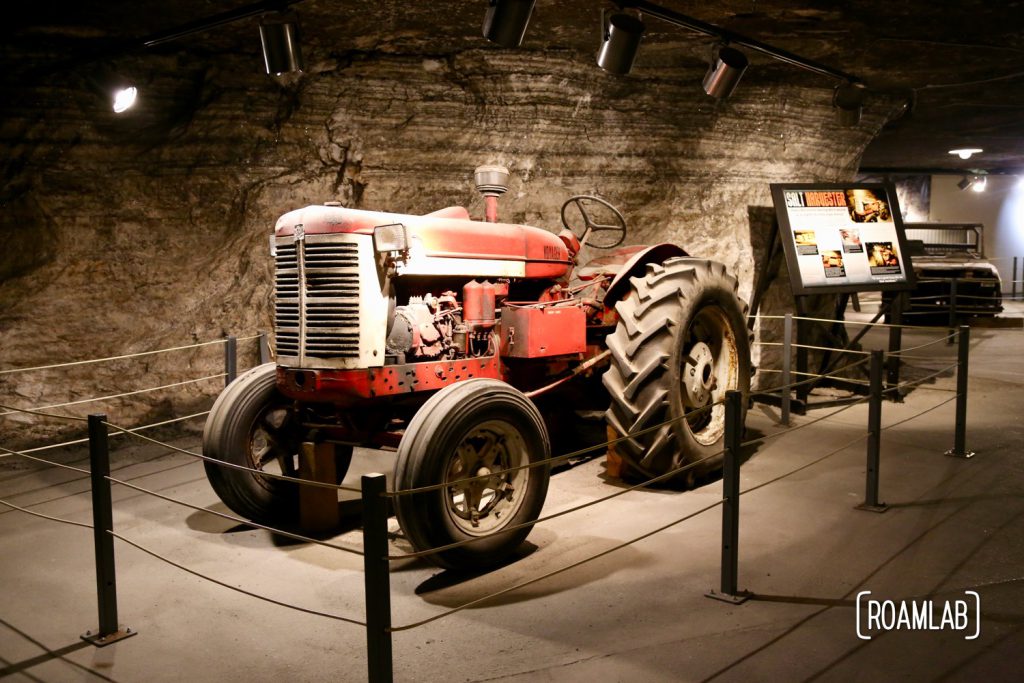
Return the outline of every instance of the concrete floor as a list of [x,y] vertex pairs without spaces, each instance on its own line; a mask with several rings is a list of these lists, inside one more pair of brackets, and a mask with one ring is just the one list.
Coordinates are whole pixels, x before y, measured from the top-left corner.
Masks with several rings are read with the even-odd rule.
[[[968,446],[978,454],[970,461],[943,456],[953,439],[953,403],[883,432],[881,498],[892,507],[883,515],[853,509],[864,496],[864,441],[741,498],[740,586],[754,593],[753,599],[738,607],[703,597],[719,580],[721,509],[714,509],[634,545],[490,602],[393,636],[396,681],[478,681],[1019,680],[1024,657],[1024,370],[1020,330],[974,329],[972,340]],[[140,635],[99,650],[80,641],[79,634],[97,625],[91,532],[12,511],[0,511],[0,676],[12,681],[361,681],[367,676],[363,628],[268,604],[190,575],[120,542],[116,547],[120,619]],[[115,528],[121,534],[194,570],[279,601],[363,619],[362,558],[320,546],[290,541],[121,487],[115,487]],[[456,577],[418,561],[396,562],[391,569],[393,624],[407,624],[589,556],[715,502],[722,495],[720,482],[690,492],[638,491],[540,525],[528,539],[536,549],[517,562],[478,577]],[[855,595],[867,589],[878,599],[962,600],[966,589],[980,594],[980,637],[967,641],[963,632],[878,631],[870,641],[857,638]],[[799,431],[766,441],[742,469],[742,487],[747,488],[794,470],[866,431],[866,408],[862,404]],[[7,458],[0,473],[0,498],[48,515],[90,522],[88,483],[72,472],[30,467]],[[201,464],[185,456],[134,447],[115,454],[116,477],[200,507],[224,510],[205,480]],[[553,477],[545,514],[612,493],[620,483],[605,480],[603,456]],[[883,425],[893,425],[950,397],[951,372],[883,409]],[[922,375],[954,362],[955,348],[938,345],[919,350],[910,372]],[[388,455],[360,453],[351,475],[392,467]],[[747,421],[752,433],[770,434],[781,430],[764,410],[755,407]],[[353,529],[332,540],[358,549],[361,535]],[[934,338],[935,333],[905,334],[906,348]],[[801,425],[830,412],[817,410],[794,419]],[[195,436],[179,439],[178,445],[199,447]],[[397,536],[391,551],[409,550]]]

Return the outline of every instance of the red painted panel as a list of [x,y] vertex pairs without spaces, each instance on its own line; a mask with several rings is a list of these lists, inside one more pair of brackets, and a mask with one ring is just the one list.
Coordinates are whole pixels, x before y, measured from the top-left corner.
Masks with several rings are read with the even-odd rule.
[[502,356],[517,358],[540,358],[584,353],[586,349],[586,315],[582,308],[575,306],[524,307],[506,304],[501,310],[501,330],[500,347]]
[[298,369],[277,367],[277,387],[284,395],[292,399],[309,402],[327,402],[345,405],[371,399],[440,389],[447,385],[477,377],[505,380],[504,367],[497,356],[450,361],[434,361],[356,370]]

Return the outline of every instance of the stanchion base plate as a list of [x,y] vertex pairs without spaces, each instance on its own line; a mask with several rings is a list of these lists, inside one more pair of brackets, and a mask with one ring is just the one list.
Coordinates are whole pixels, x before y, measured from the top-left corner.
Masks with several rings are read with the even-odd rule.
[[953,449],[945,451],[944,455],[951,457],[959,458],[964,459],[969,459],[975,456],[975,452],[971,451],[966,451],[962,453],[958,453]]
[[855,509],[873,512],[878,513],[883,513],[889,510],[889,506],[884,503],[879,503],[875,505],[870,505],[866,503],[862,503],[855,506]]
[[712,590],[705,593],[705,597],[716,600],[733,604],[742,604],[751,598],[752,594],[747,591],[741,591],[736,594],[731,594],[719,592]]
[[97,632],[87,631],[79,637],[83,640],[97,647],[104,647],[118,641],[137,635],[138,632],[123,626],[116,631],[102,636]]

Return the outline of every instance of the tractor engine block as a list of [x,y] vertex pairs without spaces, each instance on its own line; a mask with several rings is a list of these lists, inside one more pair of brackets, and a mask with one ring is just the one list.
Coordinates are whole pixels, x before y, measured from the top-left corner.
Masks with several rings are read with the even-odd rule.
[[478,357],[493,351],[493,331],[497,324],[495,305],[495,286],[488,282],[480,283],[472,281],[464,285],[462,306],[454,291],[444,291],[438,298],[429,293],[422,296],[410,296],[406,304],[396,307],[389,324],[386,351],[388,355],[396,356],[400,362],[463,358],[469,356]]

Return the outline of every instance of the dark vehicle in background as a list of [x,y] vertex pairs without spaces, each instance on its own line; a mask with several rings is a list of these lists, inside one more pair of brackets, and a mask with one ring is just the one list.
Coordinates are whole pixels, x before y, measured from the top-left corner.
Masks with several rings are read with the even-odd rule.
[[973,317],[993,317],[1003,311],[1001,283],[997,267],[984,257],[983,228],[981,224],[919,223],[905,223],[905,232],[912,254],[917,286],[911,293],[903,314],[905,322],[909,324],[947,324],[951,319],[962,320]]

